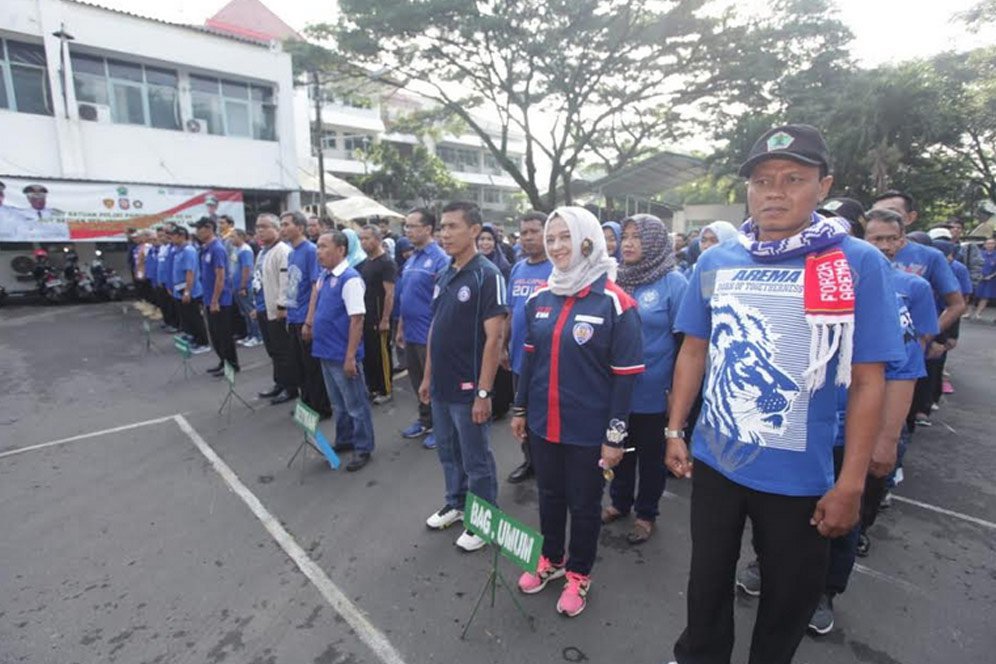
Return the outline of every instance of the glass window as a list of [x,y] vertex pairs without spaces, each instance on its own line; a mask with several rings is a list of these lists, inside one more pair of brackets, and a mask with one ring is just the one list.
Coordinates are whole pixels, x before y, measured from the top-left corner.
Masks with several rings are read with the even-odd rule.
[[276,140],[275,121],[276,123],[276,107],[271,104],[261,104],[255,103],[252,106],[253,120],[253,137],[262,140]]
[[208,133],[218,135],[224,135],[224,121],[222,116],[221,101],[220,95],[212,95],[201,92],[192,92],[191,96],[192,100],[192,113],[194,118],[207,121]]
[[141,86],[112,82],[112,116],[115,123],[146,125],[143,91]]
[[178,77],[175,71],[150,67],[145,67],[146,80],[149,85],[158,85],[176,88],[178,83]]
[[342,148],[347,154],[347,158],[351,159],[355,157],[354,152],[359,151],[364,151],[369,145],[371,141],[370,137],[366,135],[343,135]]
[[216,94],[219,92],[218,87],[219,83],[217,79],[191,75],[190,78],[191,88],[193,91],[197,91]]
[[0,66],[0,108],[4,109],[9,108],[9,104],[7,96],[6,85],[6,75],[4,69]]
[[48,93],[47,72],[41,68],[11,65],[11,75],[14,93],[18,111],[27,113],[51,115],[52,111]]
[[244,100],[248,98],[248,85],[241,83],[223,80],[221,83],[222,93],[226,97],[236,99]]
[[128,80],[140,83],[143,82],[143,73],[142,66],[113,60],[108,60],[108,73],[111,78],[116,79]]
[[7,45],[9,59],[11,63],[31,65],[42,67],[46,67],[46,61],[44,49],[41,45],[30,44],[8,40]]
[[104,59],[85,55],[71,54],[71,62],[74,74],[91,74],[103,77],[106,76]]
[[500,190],[489,188],[485,188],[483,191],[483,202],[486,204],[497,204],[501,202],[501,194]]
[[333,131],[328,131],[323,134],[321,140],[321,147],[326,150],[333,150],[337,149],[337,134]]
[[0,39],[0,107],[12,109],[21,112],[52,115],[52,105],[44,48],[38,45]]
[[228,136],[251,136],[249,105],[246,103],[233,101],[226,99],[225,104],[226,126]]
[[176,130],[180,129],[179,117],[178,96],[176,88],[154,85],[150,85],[148,91],[150,122],[152,127]]

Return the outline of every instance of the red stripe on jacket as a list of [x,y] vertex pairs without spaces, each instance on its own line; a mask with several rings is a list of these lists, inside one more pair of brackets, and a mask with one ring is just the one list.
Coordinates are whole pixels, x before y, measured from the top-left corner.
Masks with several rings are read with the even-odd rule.
[[560,349],[562,333],[575,302],[575,296],[567,298],[559,314],[552,334],[549,385],[548,390],[547,426],[546,439],[551,442],[560,442],[561,428],[559,382]]

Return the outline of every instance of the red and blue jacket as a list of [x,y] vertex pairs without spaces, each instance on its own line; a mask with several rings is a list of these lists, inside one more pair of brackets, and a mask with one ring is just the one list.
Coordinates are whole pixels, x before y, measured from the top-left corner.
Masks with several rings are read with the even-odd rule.
[[618,285],[603,276],[574,296],[558,296],[544,286],[535,291],[526,304],[525,358],[514,405],[526,408],[527,426],[532,433],[551,442],[589,446],[602,445],[611,420],[627,421],[637,376],[644,371],[641,325],[637,303]]

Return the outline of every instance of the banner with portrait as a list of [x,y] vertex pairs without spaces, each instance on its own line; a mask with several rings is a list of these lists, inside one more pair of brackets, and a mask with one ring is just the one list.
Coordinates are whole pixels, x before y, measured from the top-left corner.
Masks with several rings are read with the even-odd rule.
[[232,217],[237,228],[246,228],[242,192],[235,190],[123,184],[37,180],[0,176],[0,242],[123,241],[128,228],[150,228],[169,223],[188,225],[204,216],[216,217],[222,215]]

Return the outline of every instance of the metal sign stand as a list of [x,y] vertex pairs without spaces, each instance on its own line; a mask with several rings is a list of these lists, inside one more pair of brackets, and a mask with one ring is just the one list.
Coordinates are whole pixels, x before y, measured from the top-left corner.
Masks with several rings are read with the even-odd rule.
[[340,468],[340,460],[325,438],[318,429],[319,414],[298,399],[293,415],[295,423],[302,429],[303,439],[287,464],[288,470],[299,455],[303,450],[300,482],[303,483],[305,467],[307,463],[307,449],[311,448],[326,458],[333,470]]
[[147,355],[153,352],[159,353],[158,346],[152,341],[151,327],[148,320],[142,320],[142,328],[145,345],[145,351]]
[[224,374],[225,380],[228,385],[228,391],[218,411],[219,416],[228,406],[228,422],[231,423],[231,416],[233,397],[240,402],[253,413],[255,412],[254,408],[239,395],[234,389],[236,376],[234,368],[229,362],[224,361]]
[[182,368],[185,381],[192,374],[196,374],[196,370],[192,366],[190,362],[192,355],[189,342],[178,335],[173,337],[173,344],[181,358],[181,365],[175,369],[168,382],[171,382]]
[[471,614],[464,628],[460,638],[464,640],[485,596],[490,592],[490,607],[495,607],[497,587],[500,585],[506,589],[519,613],[526,619],[531,630],[535,632],[535,619],[525,611],[511,586],[502,574],[498,566],[499,556],[499,547],[492,543],[492,562],[491,571]]

